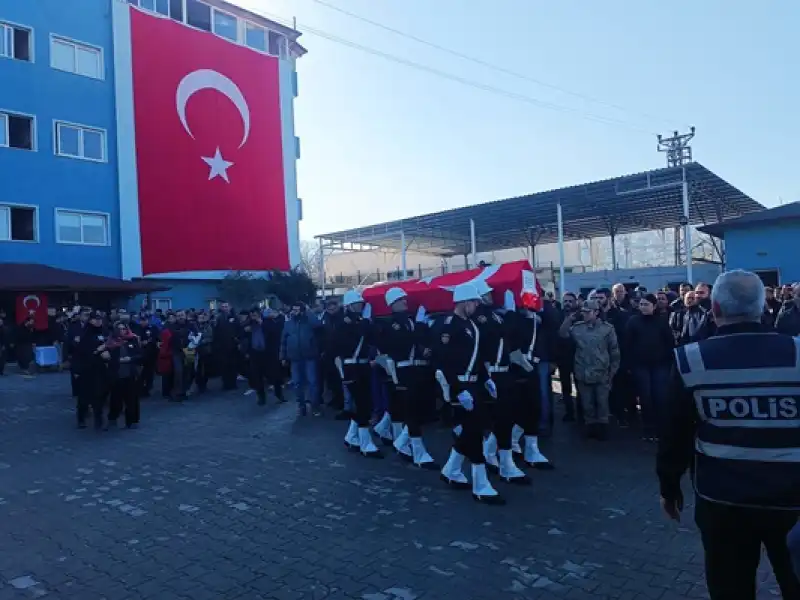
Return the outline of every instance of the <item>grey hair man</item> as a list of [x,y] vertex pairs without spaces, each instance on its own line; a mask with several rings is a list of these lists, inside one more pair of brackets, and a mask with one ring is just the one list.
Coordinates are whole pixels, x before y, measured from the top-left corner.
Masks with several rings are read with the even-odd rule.
[[800,335],[800,284],[794,284],[792,288],[793,292],[793,296],[791,301],[784,302],[775,320],[775,328],[778,332],[794,336]]
[[800,514],[800,394],[800,339],[769,330],[761,322],[766,292],[758,275],[745,271],[732,271],[721,274],[714,285],[710,303],[718,328],[714,337],[677,347],[669,410],[663,421],[657,463],[662,507],[669,517],[678,521],[684,503],[679,481],[691,465],[696,495],[695,516],[705,551],[706,579],[711,600],[734,598],[755,600],[759,550],[764,544],[784,598],[800,598],[800,582],[794,572],[786,538]]
[[712,310],[718,327],[739,323],[755,322],[760,323],[765,309],[766,299],[765,288],[760,278],[754,273],[742,270],[732,270],[721,274],[714,283],[711,295]]

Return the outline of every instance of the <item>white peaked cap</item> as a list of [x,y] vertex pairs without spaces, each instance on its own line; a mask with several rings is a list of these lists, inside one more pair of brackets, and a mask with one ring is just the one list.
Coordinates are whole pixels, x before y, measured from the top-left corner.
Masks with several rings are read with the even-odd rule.
[[456,303],[472,300],[480,301],[481,297],[481,293],[475,285],[471,283],[464,283],[466,284],[461,284],[455,287],[453,294],[453,302]]
[[393,287],[388,290],[385,295],[385,301],[388,307],[391,307],[394,303],[403,298],[408,297],[405,291],[398,287]]
[[360,302],[364,302],[362,295],[358,291],[354,290],[349,290],[344,294],[343,301],[343,306],[349,306]]
[[474,284],[481,296],[483,296],[493,291],[493,289],[483,280],[479,280]]

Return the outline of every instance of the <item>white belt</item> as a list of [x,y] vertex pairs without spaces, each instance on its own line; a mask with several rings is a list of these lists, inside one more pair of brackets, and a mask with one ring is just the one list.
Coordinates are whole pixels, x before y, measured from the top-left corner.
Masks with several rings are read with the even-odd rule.
[[396,368],[402,368],[414,366],[427,366],[429,363],[425,360],[407,360],[395,363]]
[[498,366],[494,365],[496,366],[489,366],[488,371],[490,373],[505,373],[509,371],[509,366]]
[[355,359],[351,358],[349,359],[345,359],[342,364],[348,365],[363,364],[367,364],[369,363],[369,359]]
[[459,375],[458,377],[458,381],[464,383],[474,383],[478,381],[478,379],[477,375]]

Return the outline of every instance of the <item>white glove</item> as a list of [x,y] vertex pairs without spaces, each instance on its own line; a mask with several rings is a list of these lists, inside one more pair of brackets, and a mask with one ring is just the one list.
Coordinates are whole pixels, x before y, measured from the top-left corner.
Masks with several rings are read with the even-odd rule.
[[415,322],[420,323],[426,323],[427,321],[427,316],[426,311],[424,306],[420,305],[416,314]]
[[497,389],[495,384],[492,379],[488,379],[485,383],[485,387],[488,392],[493,399],[497,399]]
[[371,318],[372,312],[372,307],[370,303],[367,303],[364,307],[362,313],[362,318],[368,320],[372,319]]
[[504,295],[504,309],[511,312],[515,311],[516,307],[515,299],[514,294],[512,290],[507,290]]
[[457,397],[460,403],[464,409],[471,412],[474,408],[474,400],[471,394],[467,391],[462,391]]

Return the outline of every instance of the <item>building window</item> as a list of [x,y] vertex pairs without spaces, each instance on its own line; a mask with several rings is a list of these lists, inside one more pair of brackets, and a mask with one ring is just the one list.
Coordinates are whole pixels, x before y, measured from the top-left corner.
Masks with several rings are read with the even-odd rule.
[[154,311],[170,311],[172,308],[172,303],[171,298],[152,298]]
[[236,17],[227,13],[214,9],[213,14],[213,25],[214,33],[220,36],[235,42],[238,42],[238,22]]
[[51,41],[51,66],[57,69],[96,79],[103,79],[103,54],[101,49],[63,38],[52,36]]
[[34,150],[35,129],[33,117],[26,115],[0,112],[0,147],[5,147],[28,150]]
[[106,131],[63,122],[56,122],[56,155],[101,162],[106,162]]
[[[137,5],[142,8],[166,16],[170,16],[170,4],[169,0],[139,0]],[[134,0],[130,3],[137,4]]]
[[292,71],[292,84],[293,96],[296,98],[299,94],[299,90],[298,75],[296,71]]
[[263,52],[267,52],[267,31],[263,28],[248,22],[245,24],[245,44],[249,47]]
[[109,232],[107,215],[100,213],[88,213],[56,209],[57,242],[63,244],[75,244],[99,246],[108,246]]
[[282,58],[286,56],[286,37],[274,31],[269,31],[268,44],[269,42],[268,53],[274,56],[282,57]]
[[197,0],[186,0],[187,16],[187,23],[192,26],[205,31],[212,32],[212,22],[211,7]]
[[0,241],[14,241],[37,242],[36,212],[36,208],[25,206],[0,205]]
[[300,159],[301,158],[300,139],[298,136],[295,136],[295,151],[296,159]]
[[0,57],[8,58],[28,62],[32,62],[33,58],[32,43],[32,30],[16,25],[0,22]]

